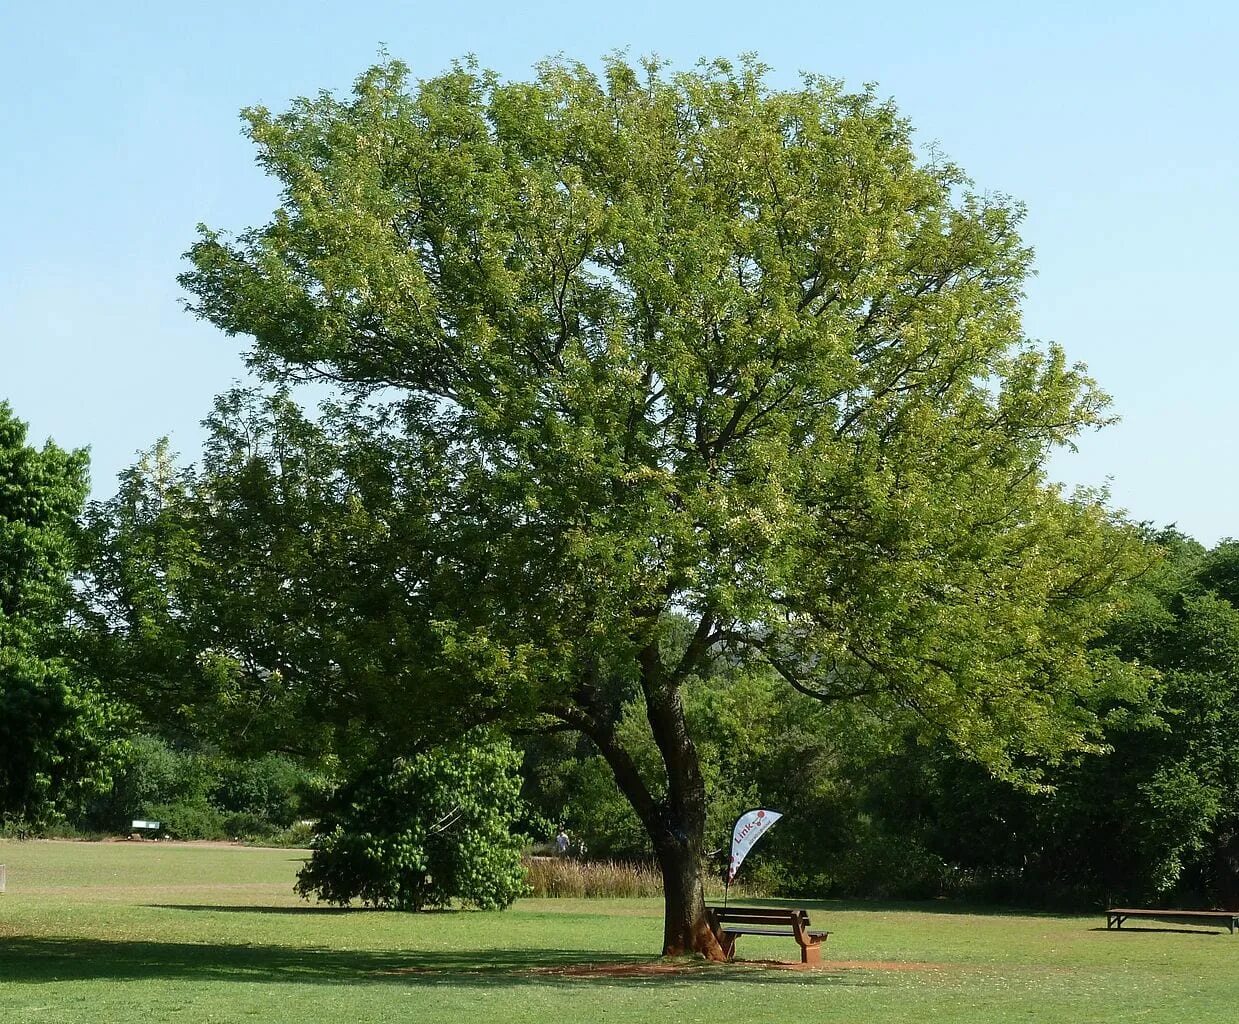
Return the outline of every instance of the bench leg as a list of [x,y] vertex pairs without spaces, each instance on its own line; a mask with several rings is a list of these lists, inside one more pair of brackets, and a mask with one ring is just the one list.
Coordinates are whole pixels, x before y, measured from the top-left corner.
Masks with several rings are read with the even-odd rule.
[[801,960],[802,964],[821,964],[821,943],[817,942],[801,946]]
[[736,935],[723,932],[719,938],[720,945],[725,957],[729,961],[734,960],[735,952]]

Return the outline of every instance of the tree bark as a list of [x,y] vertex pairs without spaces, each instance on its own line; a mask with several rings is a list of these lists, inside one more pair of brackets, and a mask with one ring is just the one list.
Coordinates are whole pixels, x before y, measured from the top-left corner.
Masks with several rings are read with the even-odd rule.
[[[678,674],[669,674],[662,664],[654,631],[638,655],[647,718],[666,773],[666,796],[661,806],[661,821],[649,830],[660,864],[664,885],[664,957],[697,953],[717,962],[726,959],[720,945],[709,926],[704,901],[706,794],[696,747],[690,735],[679,688]],[[702,630],[709,632],[708,617],[702,620]]]
[[703,879],[703,860],[701,843],[684,843],[668,842],[658,849],[658,857],[664,885],[664,921],[663,956],[677,956],[696,952],[710,960],[725,961],[722,949],[709,925],[705,909]]

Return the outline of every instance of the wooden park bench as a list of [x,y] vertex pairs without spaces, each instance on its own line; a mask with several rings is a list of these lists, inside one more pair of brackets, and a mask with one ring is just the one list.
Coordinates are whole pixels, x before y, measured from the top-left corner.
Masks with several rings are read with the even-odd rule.
[[1239,925],[1239,911],[1182,910],[1178,909],[1146,909],[1112,908],[1107,910],[1107,929],[1120,929],[1129,918],[1154,919],[1207,923],[1212,924],[1226,924],[1232,936]]
[[810,929],[809,913],[803,909],[760,907],[707,907],[712,929],[728,959],[734,959],[736,937],[743,935],[789,936],[795,938],[801,950],[801,962],[807,964],[820,963],[820,948],[830,932]]

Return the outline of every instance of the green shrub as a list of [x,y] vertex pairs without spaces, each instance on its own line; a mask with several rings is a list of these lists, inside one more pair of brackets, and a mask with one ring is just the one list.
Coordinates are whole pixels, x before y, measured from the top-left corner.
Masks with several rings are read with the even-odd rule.
[[[123,761],[114,772],[110,791],[94,800],[87,813],[71,823],[79,830],[108,834],[127,834],[133,818],[168,820],[172,823],[167,834],[179,838],[256,838],[279,835],[306,816],[305,804],[323,785],[320,777],[281,755],[268,755],[251,760],[178,749],[156,736],[140,735],[129,739]],[[296,838],[303,845],[309,840],[303,827]]]
[[0,839],[24,841],[41,836],[43,831],[37,826],[24,818],[14,817],[0,818]]
[[169,838],[181,840],[220,840],[228,838],[223,817],[217,809],[204,802],[182,802],[148,805],[143,817],[160,821],[162,834]]
[[846,844],[832,856],[829,870],[815,874],[787,872],[774,888],[780,895],[792,897],[811,895],[844,897],[849,896],[883,899],[925,899],[950,894],[956,887],[952,870],[940,857],[928,851],[916,836],[899,834],[867,819],[859,818]]
[[296,822],[285,829],[262,837],[262,845],[302,849],[310,847],[313,841],[314,826],[311,822]]
[[288,758],[280,755],[267,755],[258,759],[246,760],[219,759],[210,801],[222,811],[249,817],[260,823],[251,831],[270,832],[290,826],[302,815],[303,795],[309,783],[307,773]]
[[176,750],[158,737],[138,735],[128,741],[123,761],[114,772],[111,790],[95,801],[80,823],[84,828],[117,834],[127,833],[134,818],[163,820],[156,809],[194,807],[200,811],[182,813],[178,810],[175,815],[188,821],[209,804],[207,795],[212,779],[208,761],[199,755]]
[[364,772],[337,791],[315,832],[311,858],[298,877],[297,892],[344,906],[356,900],[367,906],[417,910],[458,902],[486,909],[506,908],[523,890],[520,852],[524,839],[511,831],[519,812],[519,756],[506,741],[493,741],[475,734],[455,744]]
[[241,811],[222,815],[222,826],[225,833],[230,839],[246,839],[251,840],[265,837],[274,834],[280,830],[272,826],[270,822],[262,816],[246,811]]

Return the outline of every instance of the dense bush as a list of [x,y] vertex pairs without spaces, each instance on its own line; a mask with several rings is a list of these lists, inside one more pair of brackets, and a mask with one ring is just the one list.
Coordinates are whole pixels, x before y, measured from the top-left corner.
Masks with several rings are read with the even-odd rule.
[[289,759],[278,755],[269,755],[253,760],[220,760],[217,766],[215,783],[211,792],[211,802],[221,810],[230,813],[238,823],[233,835],[251,834],[290,827],[301,816],[308,791],[314,788],[315,780]]
[[319,778],[283,756],[274,755],[248,760],[176,748],[155,736],[136,736],[128,743],[126,754],[114,773],[111,790],[96,800],[75,824],[87,831],[120,834],[128,832],[132,818],[160,820],[165,835],[178,839],[280,839],[304,815],[309,802],[322,785]]
[[178,803],[149,804],[143,816],[161,822],[161,833],[170,838],[181,840],[210,840],[226,838],[223,814],[206,802],[176,802]]
[[454,902],[491,910],[508,906],[523,890],[520,853],[524,839],[511,833],[519,812],[519,756],[506,741],[488,740],[474,735],[446,747],[364,771],[337,791],[316,830],[311,859],[299,875],[297,892],[344,906],[356,900],[367,906],[412,910],[447,906]]

